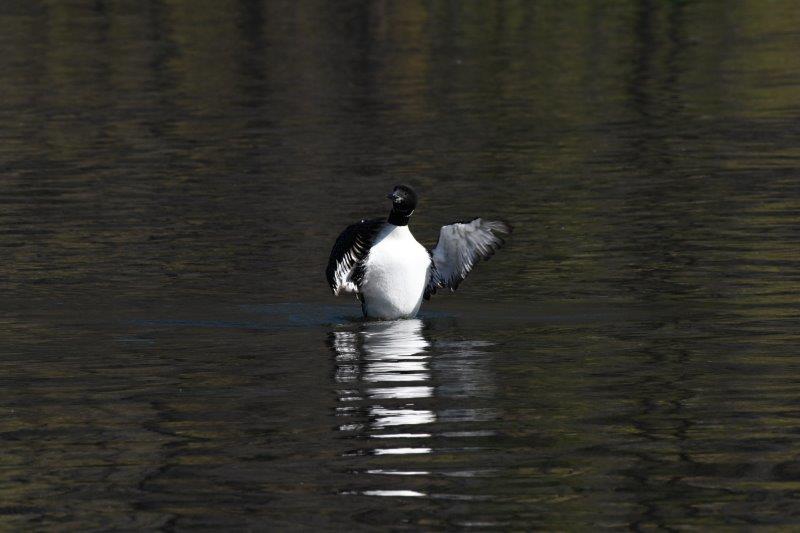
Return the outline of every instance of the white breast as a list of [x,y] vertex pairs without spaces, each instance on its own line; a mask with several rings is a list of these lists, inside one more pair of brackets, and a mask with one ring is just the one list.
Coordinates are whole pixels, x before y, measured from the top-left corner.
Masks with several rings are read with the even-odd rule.
[[364,278],[360,287],[360,292],[364,301],[367,316],[375,318],[394,319],[415,316],[419,309],[428,279],[430,262],[430,257],[426,249],[416,241],[407,226],[395,226],[388,223],[376,238],[366,261]]

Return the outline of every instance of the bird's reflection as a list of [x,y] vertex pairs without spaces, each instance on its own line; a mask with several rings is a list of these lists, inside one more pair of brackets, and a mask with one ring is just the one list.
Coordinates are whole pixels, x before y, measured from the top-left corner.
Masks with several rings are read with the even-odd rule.
[[[330,334],[329,343],[335,357],[334,387],[338,399],[335,415],[338,422],[335,432],[349,442],[359,442],[342,453],[345,458],[358,458],[349,468],[357,477],[343,493],[379,496],[433,496],[422,488],[433,478],[489,476],[491,469],[471,461],[482,448],[483,439],[494,436],[493,423],[499,416],[493,407],[495,390],[489,363],[490,355],[485,349],[491,343],[465,340],[450,341],[437,338],[434,344],[426,335],[436,325],[442,331],[442,324],[427,324],[418,319],[387,322],[368,322],[342,326]],[[474,494],[450,494],[445,497],[476,498]]]
[[[432,343],[423,335],[425,324],[419,319],[385,322],[364,322],[358,328],[332,332],[330,343],[335,355],[335,380],[338,399],[337,416],[348,419],[337,428],[352,438],[391,439],[431,438],[430,427],[437,422],[459,424],[490,421],[496,413],[478,400],[493,390],[486,362],[485,341],[437,341],[434,359]],[[470,428],[460,432],[444,432],[439,436],[487,435],[486,431]],[[410,448],[406,453],[428,453],[430,448]]]
[[[395,426],[410,426],[428,424],[437,420],[433,410],[420,408],[408,401],[433,397],[428,349],[431,344],[422,336],[423,322],[418,319],[387,322],[367,322],[357,331],[335,331],[332,335],[332,346],[336,355],[336,381],[339,386],[338,393],[340,402],[345,403],[336,412],[341,416],[360,418],[363,414],[369,420],[368,424],[358,423],[344,424],[339,427],[345,431],[381,430]],[[412,432],[400,434],[382,433],[370,436],[384,438],[401,437],[408,438],[429,436]],[[360,400],[383,400],[364,407],[352,407],[345,404],[352,402],[364,403]],[[417,450],[408,453],[422,453]]]

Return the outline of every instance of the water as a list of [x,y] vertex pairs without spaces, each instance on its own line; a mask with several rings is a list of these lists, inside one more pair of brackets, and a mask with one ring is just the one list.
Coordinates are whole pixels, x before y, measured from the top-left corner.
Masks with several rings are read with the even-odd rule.
[[[489,2],[155,1],[134,3],[11,0],[0,7],[0,312],[0,528],[9,530],[208,529],[662,529],[800,525],[799,401],[800,191],[800,14],[792,2]],[[357,302],[330,297],[322,272],[337,231],[356,219],[384,214],[388,189],[400,181],[416,186],[422,200],[411,227],[422,242],[433,243],[439,225],[477,215],[506,218],[517,228],[508,246],[472,274],[455,295],[436,295],[416,321],[362,323]]]

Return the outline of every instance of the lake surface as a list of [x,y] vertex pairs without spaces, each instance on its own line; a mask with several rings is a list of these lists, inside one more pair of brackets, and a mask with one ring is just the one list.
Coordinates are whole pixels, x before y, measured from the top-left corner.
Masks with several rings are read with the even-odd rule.
[[[750,528],[759,525],[800,527],[800,10],[793,1],[690,2],[360,1],[8,1],[0,10],[0,530],[545,530]],[[356,300],[332,298],[323,275],[330,247],[345,224],[387,212],[386,194],[396,182],[414,185],[422,199],[411,226],[420,241],[432,245],[442,224],[475,216],[507,218],[516,228],[508,245],[469,277],[456,294],[436,295],[415,321],[363,322]]]

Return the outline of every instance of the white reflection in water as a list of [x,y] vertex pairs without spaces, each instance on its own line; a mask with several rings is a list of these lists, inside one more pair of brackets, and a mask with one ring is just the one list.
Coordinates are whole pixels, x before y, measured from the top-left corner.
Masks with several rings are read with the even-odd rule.
[[[367,438],[397,440],[398,446],[363,450],[365,456],[430,454],[436,451],[430,446],[408,447],[409,439],[429,439],[433,436],[455,438],[491,436],[494,432],[478,428],[436,433],[432,431],[402,431],[404,426],[430,427],[439,422],[475,422],[495,419],[497,414],[493,410],[470,407],[449,400],[438,412],[430,408],[432,398],[452,399],[481,397],[494,390],[486,362],[486,352],[481,350],[489,343],[466,341],[437,343],[437,355],[432,359],[431,344],[423,334],[424,323],[418,319],[385,322],[368,322],[361,324],[357,331],[333,331],[331,344],[336,356],[335,381],[339,384],[337,416],[354,417],[359,420],[338,426],[339,431]],[[434,370],[438,378],[437,387],[432,386]],[[399,428],[392,433],[385,432],[391,428]]]
[[429,438],[433,435],[429,433],[383,433],[371,435],[374,438],[386,439],[389,438],[404,438],[402,439],[411,438]]
[[[358,380],[359,370],[357,344],[357,337],[355,333],[344,331],[338,331],[333,333],[332,346],[336,354],[336,371],[335,380],[340,383],[350,383]],[[345,391],[339,391],[341,395]]]
[[432,452],[432,449],[427,447],[420,447],[416,448],[410,447],[405,447],[401,448],[382,448],[376,449],[372,452],[376,455],[399,455],[422,454],[427,454]]
[[427,495],[422,492],[410,490],[366,490],[362,494],[370,496],[397,497],[424,497]]
[[395,409],[387,409],[380,407],[370,407],[369,412],[374,417],[372,425],[376,428],[380,428],[389,426],[406,425],[415,425],[433,423],[436,419],[435,414],[429,410],[419,410],[407,408]]
[[365,376],[364,381],[373,382],[400,382],[423,381],[429,379],[429,374],[425,373],[402,373],[393,372],[391,373],[371,373],[367,376]]
[[428,386],[402,386],[400,387],[374,388],[369,389],[369,398],[422,398],[432,396],[433,388]]
[[[422,334],[423,324],[420,319],[385,322],[370,322],[363,324],[359,332],[337,331],[333,333],[332,346],[336,354],[336,382],[349,385],[353,388],[343,388],[338,391],[340,402],[361,401],[363,396],[371,400],[415,400],[433,397],[434,388],[426,383],[431,382],[429,343]],[[428,409],[420,409],[406,403],[401,406],[379,404],[368,406],[361,412],[369,418],[369,428],[376,429],[393,426],[429,424],[436,420],[436,414]],[[356,388],[359,384],[364,387],[361,391]]]
[[366,471],[367,474],[382,475],[391,475],[408,476],[425,475],[429,475],[432,473],[429,471],[409,471],[393,470],[375,469],[371,469]]
[[364,339],[363,344],[365,354],[368,359],[391,359],[410,356],[426,351],[430,344],[421,334],[423,323],[418,318],[409,320],[400,320],[388,322],[371,322],[365,324],[362,334]]

